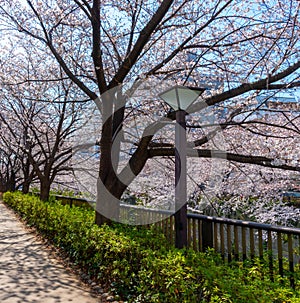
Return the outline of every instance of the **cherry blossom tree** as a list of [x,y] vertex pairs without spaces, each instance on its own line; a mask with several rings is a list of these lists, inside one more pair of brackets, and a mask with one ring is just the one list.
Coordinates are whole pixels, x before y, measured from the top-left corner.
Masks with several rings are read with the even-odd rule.
[[[286,108],[284,110],[279,108],[274,109],[270,108],[261,109],[250,121],[248,115],[250,111],[241,112],[230,125],[224,130],[223,135],[227,137],[227,150],[230,156],[231,152],[264,158],[266,162],[259,166],[251,164],[239,164],[235,162],[231,162],[223,176],[222,184],[217,195],[217,199],[210,201],[200,194],[201,200],[198,205],[194,202],[193,206],[202,211],[211,215],[234,216],[235,218],[257,220],[262,222],[286,224],[287,221],[299,223],[299,212],[292,207],[288,208],[283,200],[285,191],[295,190],[299,191],[300,187],[299,160],[299,127],[300,119],[298,110],[292,110],[292,106],[297,104],[296,102],[291,104],[285,104]],[[279,167],[289,166],[289,170],[285,170],[276,168],[271,168],[268,163],[269,159],[273,159],[272,164]],[[273,207],[279,213],[274,216]],[[239,129],[235,128],[239,124]]]
[[[248,214],[251,205],[258,210],[259,206],[282,201],[284,191],[292,189],[299,190],[300,181],[299,166],[299,128],[300,118],[296,100],[292,103],[285,103],[285,109],[264,106],[265,99],[259,102],[255,97],[252,101],[254,107],[261,107],[255,111],[251,106],[235,109],[235,116],[231,115],[233,111],[220,113],[219,128],[222,128],[223,146],[226,151],[226,157],[234,159],[239,155],[238,161],[221,161],[221,168],[214,177],[221,177],[221,181],[212,183],[209,159],[198,159],[199,152],[206,153],[212,146],[202,140],[202,150],[195,149],[191,143],[196,144],[200,131],[210,137],[210,142],[214,139],[216,144],[220,144],[220,140],[216,138],[217,133],[213,134],[214,127],[211,121],[203,119],[208,117],[207,113],[199,119],[199,114],[191,118],[188,123],[190,145],[188,167],[189,203],[190,210],[212,215],[241,216],[243,210]],[[170,192],[172,181],[170,174],[172,170],[172,158],[169,159],[169,165],[164,161],[152,158],[130,187],[138,203],[145,203],[155,207],[158,203],[168,209],[170,202],[175,199]],[[165,146],[165,155],[172,156],[174,143],[171,141],[169,149]],[[166,132],[161,137],[166,145]],[[251,164],[252,161],[261,161],[259,165]],[[174,134],[168,132],[169,138],[173,138]],[[213,155],[223,157],[223,153]],[[247,218],[255,219],[253,214]],[[128,127],[128,121],[124,127]],[[229,120],[228,114],[232,116]]]
[[[22,189],[22,193],[28,193],[30,185],[35,179],[35,174],[33,169],[30,163],[28,158],[21,148],[16,142],[15,138],[15,134],[18,133],[19,125],[15,123],[16,121],[11,119],[5,114],[1,113],[1,136],[0,134],[1,142],[1,176],[2,192],[18,190]],[[12,136],[10,130],[14,129],[14,133]],[[10,127],[8,128],[6,124],[8,120]]]
[[[24,193],[28,192],[32,182],[38,180],[40,187],[40,195],[42,200],[48,200],[51,185],[60,176],[73,173],[70,164],[73,151],[71,141],[74,130],[78,128],[81,118],[81,113],[87,105],[83,102],[77,102],[79,97],[72,81],[62,79],[60,70],[45,69],[43,72],[39,70],[40,63],[32,58],[38,58],[39,53],[28,52],[28,49],[19,47],[16,52],[10,52],[14,54],[14,61],[8,60],[3,66],[8,72],[1,76],[1,105],[0,122],[2,127],[1,140],[6,147],[5,151],[11,151],[18,166],[18,176],[22,181],[21,186]],[[28,74],[38,74],[44,81],[28,81]],[[60,80],[53,84],[46,80],[53,75]],[[22,71],[14,72],[14,66],[19,58],[18,67]],[[44,68],[46,60],[42,53],[40,59],[44,58]]]
[[[150,160],[159,157],[174,157],[175,152],[174,145],[168,141],[168,132],[162,132],[166,120],[175,120],[175,114],[153,96],[151,103],[145,96],[137,101],[127,98],[146,80],[153,85],[167,81],[175,84],[204,86],[208,91],[189,109],[189,113],[227,109],[225,120],[218,121],[218,129],[239,133],[242,128],[254,128],[260,123],[252,117],[242,122],[234,119],[239,111],[258,110],[253,104],[254,96],[265,90],[276,91],[299,86],[299,14],[299,2],[291,0],[245,1],[189,1],[185,0],[139,1],[102,1],[98,0],[38,1],[21,1],[1,0],[2,32],[12,33],[30,48],[37,48],[56,60],[56,67],[63,70],[62,78],[71,80],[89,100],[94,100],[102,114],[99,179],[103,191],[96,204],[110,209],[112,196],[119,200],[129,185],[143,170]],[[201,158],[225,158],[231,162],[257,165],[265,167],[299,171],[299,167],[292,162],[284,163],[275,155],[260,153],[260,150],[242,149],[234,147],[226,153],[214,141],[216,131],[212,126],[203,132],[203,126],[194,123],[188,126],[192,129],[189,156]],[[146,126],[141,135],[133,144],[127,164],[120,168],[120,149],[124,140],[130,141],[124,130],[124,122],[134,118],[135,106],[141,115],[156,114],[157,120]],[[101,224],[118,214],[104,215],[96,211],[96,223]],[[289,126],[279,125],[263,124],[259,126],[280,128]],[[239,145],[246,147],[248,142],[239,136]],[[27,79],[41,80],[38,75],[30,74]],[[236,135],[228,137],[230,142]]]
[[3,192],[11,190],[12,191],[16,189],[17,185],[17,174],[20,168],[11,150],[1,147],[0,152],[0,192]]

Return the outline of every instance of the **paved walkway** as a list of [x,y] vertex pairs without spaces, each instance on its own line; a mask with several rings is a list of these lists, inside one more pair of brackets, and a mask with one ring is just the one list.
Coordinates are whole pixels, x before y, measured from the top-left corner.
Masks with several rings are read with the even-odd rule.
[[96,303],[101,301],[91,295],[87,289],[82,286],[76,276],[66,270],[58,261],[51,257],[44,247],[42,243],[37,240],[35,236],[24,228],[22,224],[16,218],[12,211],[8,209],[0,201],[0,303],[66,303],[70,302],[75,303]]

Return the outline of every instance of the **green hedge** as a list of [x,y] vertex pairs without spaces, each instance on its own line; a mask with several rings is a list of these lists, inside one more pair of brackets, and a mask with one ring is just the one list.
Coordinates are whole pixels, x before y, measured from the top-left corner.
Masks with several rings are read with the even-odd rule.
[[62,205],[57,202],[41,202],[37,197],[15,193],[4,193],[4,202],[12,208],[40,233],[54,244],[64,250],[73,262],[86,270],[90,276],[110,285],[111,289],[127,302],[164,302],[173,303],[214,302],[235,302],[239,303],[264,302],[300,302],[300,294],[298,290],[294,291],[290,289],[288,279],[282,279],[275,275],[275,282],[271,282],[268,273],[268,268],[259,261],[249,262],[249,264],[234,263],[229,266],[225,265],[217,254],[212,251],[205,253],[197,253],[191,250],[178,250],[170,246],[162,234],[146,228],[120,225],[98,227],[94,223],[94,213],[90,210],[77,207],[71,208],[67,205]]

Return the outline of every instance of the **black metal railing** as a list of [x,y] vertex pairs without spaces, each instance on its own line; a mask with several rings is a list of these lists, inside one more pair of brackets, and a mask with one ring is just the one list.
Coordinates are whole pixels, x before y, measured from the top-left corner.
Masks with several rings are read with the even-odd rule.
[[[267,255],[271,278],[275,270],[274,263],[278,264],[277,270],[282,277],[286,271],[290,278],[291,287],[295,288],[295,281],[293,275],[296,264],[300,263],[300,228],[285,227],[246,221],[189,213],[187,214],[188,224],[188,247],[198,251],[204,251],[208,248],[214,248],[214,250],[220,253],[224,261],[229,262],[233,260],[240,260],[253,259],[256,257],[263,258]],[[125,204],[120,204],[120,216],[126,220],[130,220],[130,210],[134,211],[134,217],[139,216],[139,222],[155,222],[154,225],[164,232],[168,240],[174,243],[175,239],[175,225],[173,213],[169,211],[162,211]],[[80,198],[60,196],[54,196],[59,200],[71,206],[76,205],[91,205],[95,203],[94,201],[89,201]]]

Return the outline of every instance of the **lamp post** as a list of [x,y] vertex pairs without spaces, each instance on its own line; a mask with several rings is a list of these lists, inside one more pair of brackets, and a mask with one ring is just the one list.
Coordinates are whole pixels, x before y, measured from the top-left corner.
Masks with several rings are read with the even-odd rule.
[[187,110],[190,105],[204,92],[204,88],[181,86],[175,86],[159,94],[159,97],[163,100],[176,111],[175,143],[175,220],[175,247],[180,248],[187,247],[187,189],[186,154],[186,121],[185,117],[187,114]]

